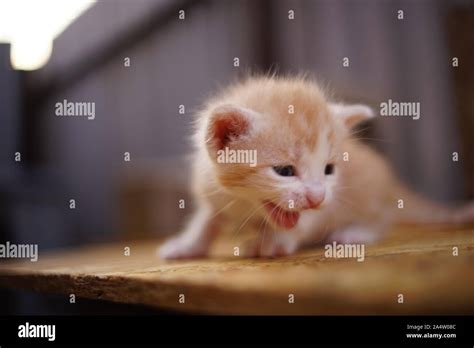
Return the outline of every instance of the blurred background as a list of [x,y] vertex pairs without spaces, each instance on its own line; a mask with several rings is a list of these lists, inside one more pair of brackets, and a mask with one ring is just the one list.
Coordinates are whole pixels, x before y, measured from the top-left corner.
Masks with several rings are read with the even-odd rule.
[[[308,0],[104,0],[100,1],[80,0],[0,0],[0,242],[38,243],[41,251],[80,244],[127,239],[154,238],[176,232],[192,209],[192,202],[188,194],[190,134],[194,111],[210,93],[250,71],[287,73],[310,72],[330,88],[338,99],[366,103],[379,110],[380,103],[388,100],[421,103],[421,120],[401,117],[380,118],[364,131],[364,137],[387,156],[400,176],[415,189],[438,201],[457,202],[474,197],[474,67],[474,2],[465,0],[444,1]],[[59,312],[53,301],[27,294],[0,292],[0,312],[29,314]],[[95,119],[55,116],[55,104],[65,100],[73,102],[95,102]],[[186,199],[185,210],[178,207],[179,199]],[[342,66],[344,57],[349,58],[349,67]],[[454,151],[460,155],[457,162],[452,160]]]

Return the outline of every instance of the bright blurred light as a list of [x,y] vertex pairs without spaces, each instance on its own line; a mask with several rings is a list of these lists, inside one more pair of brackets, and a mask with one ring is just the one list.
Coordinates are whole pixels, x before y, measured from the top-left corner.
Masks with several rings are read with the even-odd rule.
[[95,0],[0,0],[0,43],[11,43],[11,62],[14,69],[21,70],[34,70],[40,68],[46,64],[51,55],[53,44],[53,40],[69,25],[85,11],[95,3]]

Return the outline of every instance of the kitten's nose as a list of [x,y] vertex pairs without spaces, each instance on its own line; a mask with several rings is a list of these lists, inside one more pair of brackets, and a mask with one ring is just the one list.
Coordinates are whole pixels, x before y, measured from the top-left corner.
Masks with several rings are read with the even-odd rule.
[[307,208],[312,209],[319,207],[320,204],[324,201],[325,195],[325,190],[323,186],[322,186],[309,190],[308,190],[306,194]]

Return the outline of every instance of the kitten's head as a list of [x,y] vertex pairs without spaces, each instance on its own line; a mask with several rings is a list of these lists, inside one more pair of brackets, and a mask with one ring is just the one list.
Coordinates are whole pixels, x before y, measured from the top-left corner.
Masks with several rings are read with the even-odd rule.
[[249,201],[260,208],[275,227],[282,229],[292,229],[299,220],[300,212],[307,209],[322,209],[330,203],[334,195],[334,188],[338,182],[339,171],[338,167],[342,159],[341,142],[350,135],[350,129],[360,122],[373,116],[371,109],[362,105],[346,105],[329,103],[316,84],[302,79],[262,78],[252,79],[233,87],[211,102],[203,115],[204,119],[198,141],[206,146],[208,153],[214,164],[217,181],[224,189]]

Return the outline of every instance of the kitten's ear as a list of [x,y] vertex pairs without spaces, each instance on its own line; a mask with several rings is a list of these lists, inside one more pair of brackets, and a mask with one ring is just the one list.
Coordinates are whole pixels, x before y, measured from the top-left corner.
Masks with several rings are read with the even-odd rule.
[[341,104],[337,104],[331,103],[329,105],[330,111],[334,117],[340,119],[345,125],[349,130],[361,122],[373,118],[375,115],[372,109],[368,106],[360,104],[347,105]]
[[222,105],[212,111],[209,122],[206,136],[206,140],[208,147],[214,150],[219,150],[224,148],[231,142],[242,138],[248,135],[253,125],[253,121],[256,113],[251,110],[231,105]]

